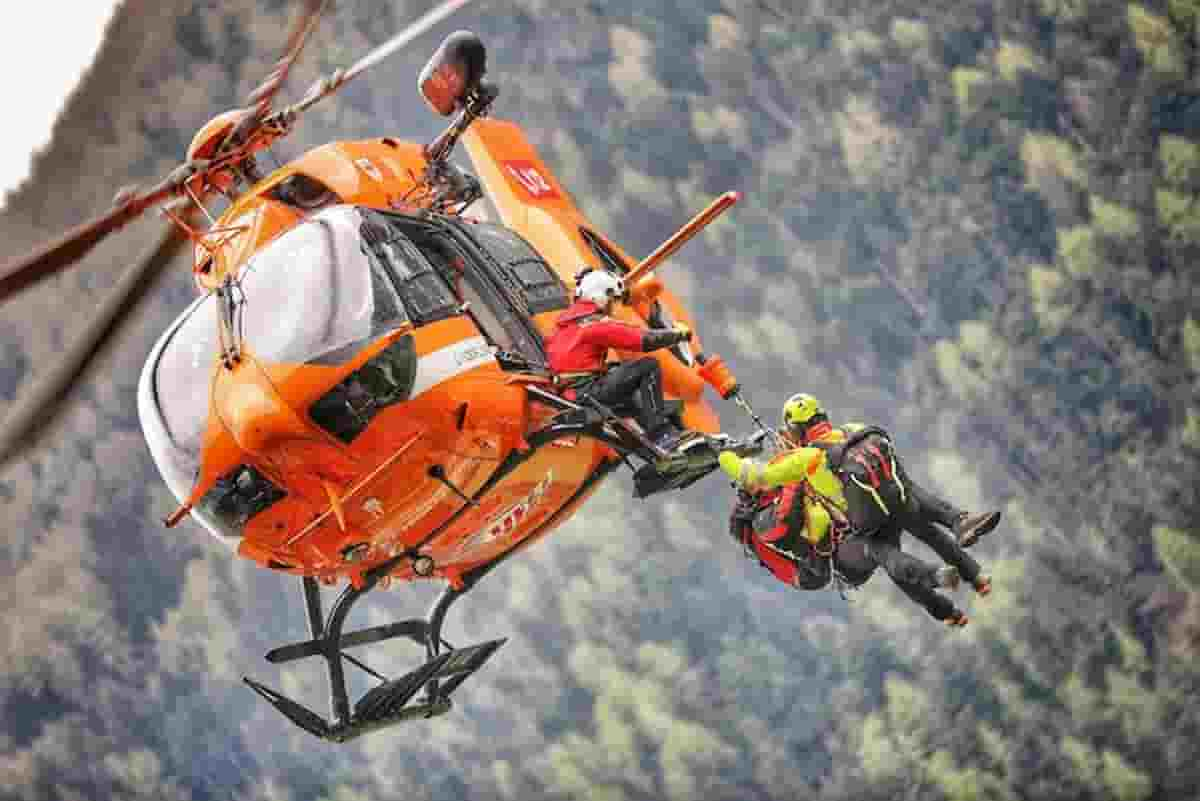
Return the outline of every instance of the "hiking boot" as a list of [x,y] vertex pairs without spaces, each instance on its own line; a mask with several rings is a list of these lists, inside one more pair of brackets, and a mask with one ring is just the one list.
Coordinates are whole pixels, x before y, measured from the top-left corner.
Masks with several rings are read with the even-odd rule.
[[972,583],[975,592],[982,597],[987,596],[992,590],[991,578],[989,574],[980,573]]
[[960,610],[956,609],[947,617],[942,621],[947,625],[953,627],[964,627],[969,623],[969,619],[965,613]]
[[956,590],[959,586],[961,579],[958,569],[952,566],[945,566],[937,569],[934,573],[934,586],[951,590]]
[[964,512],[960,514],[953,526],[953,531],[961,548],[968,548],[975,544],[980,538],[993,530],[1000,520],[1001,513],[996,511],[974,515]]

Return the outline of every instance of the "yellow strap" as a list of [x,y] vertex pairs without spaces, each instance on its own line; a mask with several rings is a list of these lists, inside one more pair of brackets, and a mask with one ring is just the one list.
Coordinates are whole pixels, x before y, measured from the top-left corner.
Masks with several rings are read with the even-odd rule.
[[887,506],[874,488],[865,485],[851,474],[850,478],[855,484],[865,491],[869,493],[885,515],[889,515],[890,511]]
[[906,503],[906,488],[904,484],[900,479],[895,459],[894,452],[889,447],[889,459],[894,483],[898,486],[900,493],[901,501]]

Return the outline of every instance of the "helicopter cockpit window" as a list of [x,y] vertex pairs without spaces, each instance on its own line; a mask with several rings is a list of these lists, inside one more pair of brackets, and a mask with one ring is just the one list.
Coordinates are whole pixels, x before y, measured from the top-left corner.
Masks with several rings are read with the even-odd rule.
[[319,180],[302,173],[295,173],[271,188],[267,194],[271,197],[293,207],[306,211],[311,211],[340,202],[336,193]]
[[[210,385],[218,346],[216,300],[212,294],[196,300],[160,338],[145,366],[138,387],[138,415],[150,450],[165,482],[178,500],[183,501],[190,493],[199,467],[203,437],[209,420]],[[210,532],[232,547],[236,547],[245,520],[227,514],[229,501],[216,502],[219,491],[208,495],[192,513]],[[276,490],[260,498],[249,499],[261,508],[261,501],[277,499],[280,491]]]
[[218,350],[216,300],[210,295],[196,300],[162,336],[146,365],[139,386],[139,416],[151,450],[167,484],[178,497],[187,497],[198,465],[203,434],[208,421],[211,373]]
[[383,266],[368,258],[362,247],[360,211],[348,206],[336,206],[321,211],[268,245],[250,260],[240,277],[246,303],[243,314],[246,342],[256,356],[264,361],[291,363],[337,363],[353,357],[368,342],[396,329],[412,317],[414,322],[423,322],[412,314]]
[[524,299],[530,312],[535,314],[565,308],[569,305],[567,291],[557,275],[526,240],[510,229],[495,224],[479,223],[467,229],[475,240],[499,265],[509,281]]
[[496,261],[483,255],[478,241],[473,235],[475,225],[467,226],[457,223],[451,228],[410,226],[409,233],[413,240],[454,292],[490,345],[506,352],[517,353],[533,363],[543,363],[545,357],[540,338],[528,320],[528,299],[517,291],[510,274],[496,268]]
[[399,224],[384,214],[364,210],[361,228],[362,248],[373,267],[384,270],[394,281],[407,310],[414,323],[420,325],[458,315],[459,304],[450,288],[434,268],[425,254],[405,234]]

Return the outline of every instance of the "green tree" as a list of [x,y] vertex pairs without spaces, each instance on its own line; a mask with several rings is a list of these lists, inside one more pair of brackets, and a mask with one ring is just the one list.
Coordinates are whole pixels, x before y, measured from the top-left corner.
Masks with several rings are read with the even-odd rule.
[[1200,543],[1195,536],[1181,530],[1158,524],[1152,528],[1152,536],[1158,556],[1171,576],[1183,587],[1194,592],[1200,591]]

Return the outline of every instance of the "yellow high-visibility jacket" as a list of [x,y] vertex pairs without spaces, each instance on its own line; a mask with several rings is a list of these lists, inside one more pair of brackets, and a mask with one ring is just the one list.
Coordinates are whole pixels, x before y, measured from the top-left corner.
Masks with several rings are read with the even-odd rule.
[[[806,481],[811,489],[831,506],[844,513],[848,510],[841,482],[828,466],[826,451],[816,446],[802,446],[778,454],[765,464],[750,458],[744,458],[731,451],[724,451],[719,456],[719,463],[724,472],[743,489],[750,493]],[[832,522],[830,513],[819,500],[815,500],[805,495],[806,538],[813,544],[821,542],[827,535]],[[833,429],[821,440],[834,443],[844,441],[848,434],[863,428],[862,424],[849,424]]]

